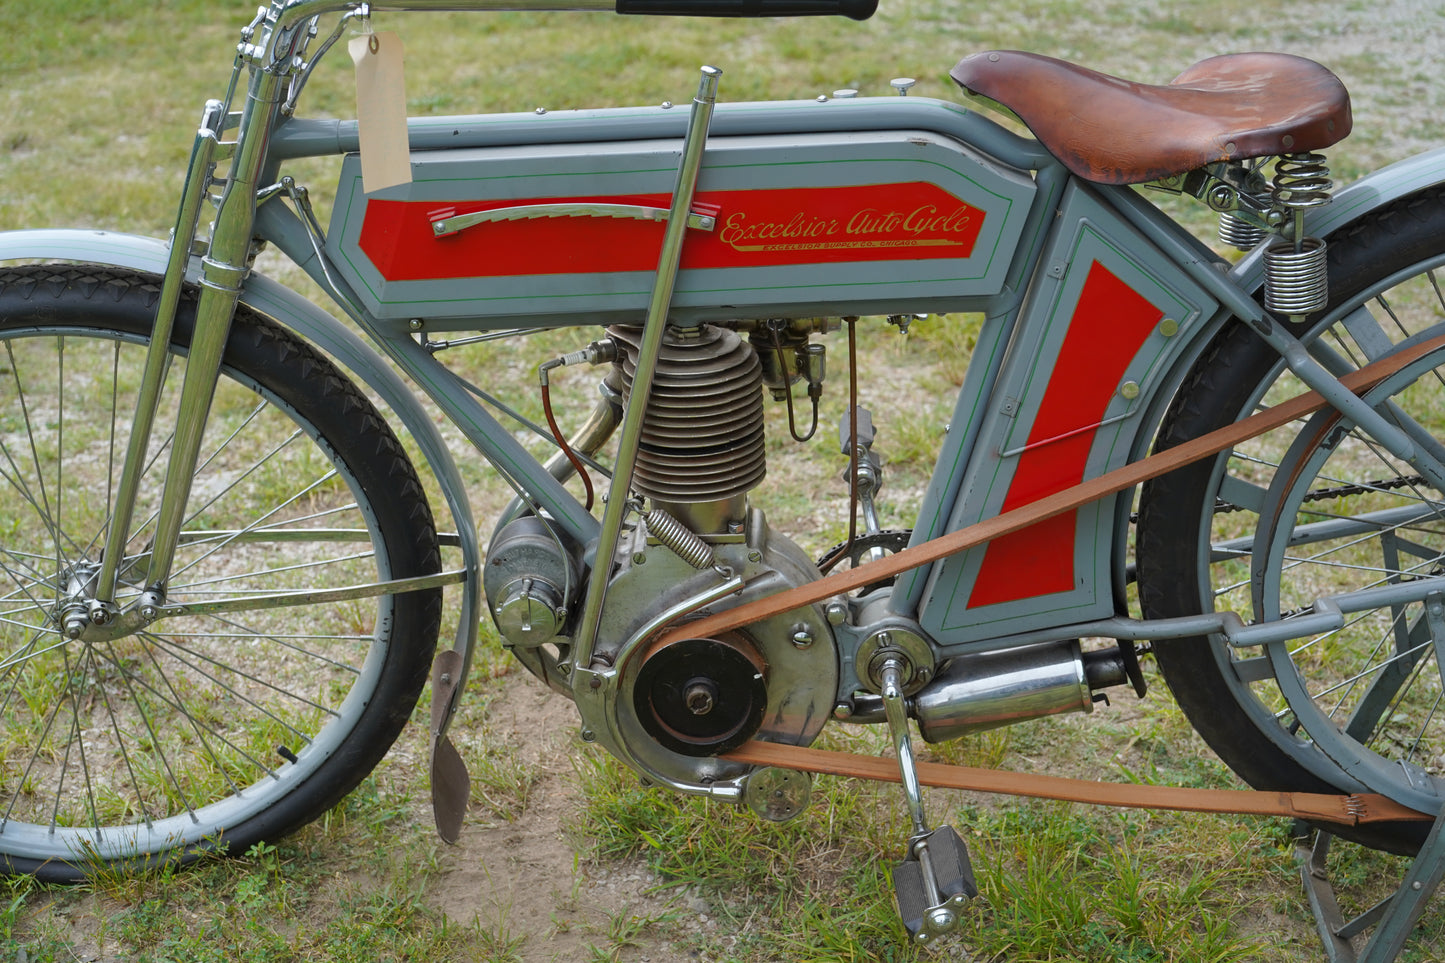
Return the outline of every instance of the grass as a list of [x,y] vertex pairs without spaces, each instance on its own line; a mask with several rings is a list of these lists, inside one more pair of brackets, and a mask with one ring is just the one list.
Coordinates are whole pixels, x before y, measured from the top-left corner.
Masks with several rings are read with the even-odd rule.
[[[455,735],[473,773],[473,804],[461,848],[442,848],[429,829],[423,726],[413,726],[379,770],[326,817],[283,841],[230,859],[59,888],[17,878],[0,882],[0,958],[140,960],[596,960],[823,961],[955,958],[964,946],[975,960],[1283,961],[1318,957],[1283,823],[1176,814],[1123,813],[954,793],[929,793],[929,811],[965,832],[982,888],[961,941],[924,953],[903,942],[886,881],[907,827],[896,789],[820,778],[812,807],[792,824],[768,825],[727,807],[647,789],[614,762],[567,737],[576,725],[525,702],[526,683],[493,646],[482,655]],[[1036,49],[1142,79],[1163,80],[1196,58],[1233,49],[1336,50],[1334,36],[1369,32],[1373,8],[1317,4],[1304,24],[1280,1],[1146,9],[1124,1],[1027,0],[982,8],[937,0],[887,0],[875,21],[726,22],[531,14],[378,16],[378,28],[400,30],[408,47],[409,110],[429,114],[686,101],[701,62],[724,66],[724,100],[814,96],[847,86],[886,94],[891,76],[915,75],[920,96],[954,97],[945,72],[955,57],[987,46]],[[186,149],[203,99],[221,94],[236,32],[253,10],[201,1],[61,0],[6,10],[11,37],[0,53],[0,227],[85,226],[160,235],[169,229]],[[1157,695],[1141,706],[990,732],[929,750],[937,759],[1185,785],[1233,785],[1154,681]],[[967,318],[921,321],[905,339],[884,324],[860,324],[866,404],[875,405],[889,475],[882,502],[898,518],[915,502],[977,325]],[[1355,91],[1358,133],[1336,167],[1355,174],[1439,141],[1442,91],[1406,40],[1392,49],[1325,56]],[[825,400],[820,442],[775,447],[775,474],[757,496],[774,524],[828,546],[847,524],[819,508],[842,465],[828,440],[842,405],[836,380]],[[1403,869],[1400,859],[1340,846],[1331,866],[1353,901],[1367,906]],[[308,89],[311,113],[342,116],[352,108],[345,57],[332,55]],[[522,379],[542,348],[456,351],[460,368]],[[472,458],[462,458],[482,520],[510,498]],[[1438,921],[1400,959],[1440,959],[1445,947]],[[877,732],[828,732],[832,744],[879,751]],[[591,379],[564,372],[559,395],[590,399]],[[324,206],[331,177],[320,166],[301,171]],[[532,855],[544,843],[561,849],[551,865]],[[779,410],[769,405],[770,438],[782,438]],[[546,349],[573,347],[570,336],[546,335]]]

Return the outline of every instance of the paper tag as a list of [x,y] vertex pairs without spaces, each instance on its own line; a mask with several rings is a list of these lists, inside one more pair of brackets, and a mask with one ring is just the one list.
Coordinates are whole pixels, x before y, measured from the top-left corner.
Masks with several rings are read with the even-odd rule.
[[395,33],[367,33],[350,40],[348,46],[356,69],[357,111],[364,192],[368,193],[412,181],[407,133],[402,41]]

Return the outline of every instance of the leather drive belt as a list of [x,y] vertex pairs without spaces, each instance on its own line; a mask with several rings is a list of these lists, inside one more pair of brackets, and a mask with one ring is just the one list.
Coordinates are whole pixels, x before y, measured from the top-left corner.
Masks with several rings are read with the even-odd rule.
[[[1029,504],[880,559],[671,628],[659,643],[714,635],[877,582],[1019,530],[1215,454],[1325,407],[1324,398],[1310,391],[1241,420]],[[1108,783],[922,762],[915,767],[921,784],[937,787],[993,792],[1124,807],[1283,816],[1345,825],[1402,820],[1433,820],[1435,815],[1418,812],[1377,794],[1334,795],[1313,793],[1223,790]],[[901,781],[897,763],[892,759],[753,741],[726,756],[739,762],[884,781]],[[1339,379],[1359,396],[1392,374],[1445,345],[1444,335],[1395,352]]]
[[[659,639],[659,644],[711,636],[872,584],[1012,533],[1094,501],[1112,495],[1229,448],[1319,410],[1327,403],[1316,392],[1308,392],[1228,425],[1023,506],[874,561],[695,620],[676,624]],[[1341,383],[1358,396],[1371,389],[1382,380],[1432,352],[1445,348],[1445,334],[1396,352],[1340,378]]]
[[[1296,792],[1212,789],[1098,782],[1045,775],[921,762],[915,766],[920,783],[931,787],[998,793],[1120,807],[1288,817],[1344,825],[1399,821],[1434,821],[1435,815],[1415,811],[1379,794],[1340,795]],[[729,761],[881,781],[902,782],[898,765],[895,759],[752,741],[724,756]]]

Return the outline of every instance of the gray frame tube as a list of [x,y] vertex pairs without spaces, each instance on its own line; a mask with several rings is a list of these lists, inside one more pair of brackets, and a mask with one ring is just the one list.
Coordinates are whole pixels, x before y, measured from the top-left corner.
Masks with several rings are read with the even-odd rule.
[[465,389],[463,382],[413,337],[396,334],[359,308],[353,293],[320,262],[308,231],[291,209],[273,200],[258,209],[257,234],[270,242],[332,295],[335,302],[413,381],[488,461],[498,468],[525,499],[545,507],[556,524],[583,544],[595,536],[598,524],[577,499],[480,404]]

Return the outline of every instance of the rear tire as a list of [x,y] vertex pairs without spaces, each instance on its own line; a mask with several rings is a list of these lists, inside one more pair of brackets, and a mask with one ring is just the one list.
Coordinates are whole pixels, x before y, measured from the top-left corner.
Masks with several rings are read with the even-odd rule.
[[[1141,496],[1138,536],[1139,594],[1145,617],[1167,618],[1231,609],[1248,621],[1278,619],[1326,595],[1444,574],[1445,493],[1437,491],[1330,410],[1146,484]],[[1445,757],[1445,703],[1434,638],[1420,603],[1357,613],[1339,631],[1240,651],[1206,638],[1157,641],[1154,648],[1162,674],[1193,725],[1232,769],[1257,789],[1326,792],[1378,792],[1430,813],[1440,810]],[[1437,278],[1445,258],[1445,189],[1438,188],[1392,203],[1330,239],[1331,305],[1295,331],[1305,342],[1327,345],[1354,366],[1384,356],[1405,340],[1445,332],[1445,295]],[[1160,430],[1158,447],[1165,450],[1304,390],[1272,351],[1244,324],[1225,328],[1187,378]],[[1445,440],[1445,357],[1435,356],[1369,397],[1392,400],[1431,437]],[[1404,853],[1418,849],[1430,824],[1401,822],[1330,830],[1371,846]]]

